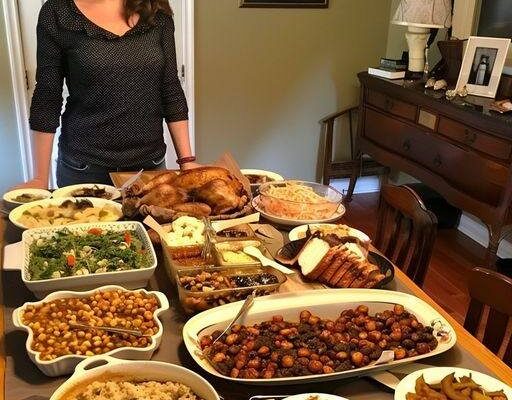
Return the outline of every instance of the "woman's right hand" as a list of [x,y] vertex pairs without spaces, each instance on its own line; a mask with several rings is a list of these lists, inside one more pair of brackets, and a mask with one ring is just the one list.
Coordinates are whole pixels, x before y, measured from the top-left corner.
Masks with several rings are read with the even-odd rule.
[[34,178],[24,183],[17,185],[14,187],[9,190],[11,190],[27,188],[48,189],[48,183],[43,180],[38,178]]

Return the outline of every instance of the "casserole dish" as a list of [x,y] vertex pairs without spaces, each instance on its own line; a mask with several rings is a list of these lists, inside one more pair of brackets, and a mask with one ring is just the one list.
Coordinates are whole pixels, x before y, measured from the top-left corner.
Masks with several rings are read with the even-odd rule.
[[323,289],[270,295],[256,298],[253,304],[244,317],[239,320],[237,324],[249,326],[266,321],[271,320],[274,315],[278,314],[288,321],[298,321],[298,317],[302,310],[307,310],[319,317],[332,319],[339,316],[341,310],[366,305],[371,314],[392,308],[396,304],[402,305],[405,311],[413,313],[423,325],[434,327],[434,336],[443,331],[443,340],[439,340],[436,348],[425,354],[386,362],[378,365],[372,364],[362,367],[339,372],[302,376],[280,377],[266,379],[260,378],[252,379],[234,378],[222,374],[216,370],[203,354],[200,345],[200,338],[206,335],[210,335],[217,330],[224,330],[231,319],[239,310],[243,302],[232,303],[202,312],[188,320],[183,329],[183,336],[186,347],[192,357],[201,368],[213,375],[220,378],[240,383],[259,385],[287,385],[340,379],[350,377],[367,375],[380,370],[390,369],[398,365],[415,361],[443,353],[455,345],[456,341],[456,335],[452,326],[434,309],[424,301],[416,297],[405,293],[372,289]]
[[[5,250],[4,269],[9,270],[21,270],[22,280],[27,287],[39,299],[56,290],[83,290],[109,284],[118,283],[129,289],[144,287],[152,276],[157,266],[157,258],[152,244],[146,230],[140,222],[129,221],[121,222],[108,222],[70,225],[63,227],[36,228],[24,231],[21,242],[6,246]],[[150,266],[146,268],[81,275],[35,280],[31,280],[29,268],[30,258],[30,247],[33,242],[41,238],[50,238],[57,232],[65,229],[72,233],[84,233],[94,229],[117,232],[134,231],[137,237],[142,243],[148,254],[150,261]]]
[[61,400],[65,399],[67,394],[77,387],[82,387],[96,380],[105,380],[110,375],[119,376],[134,377],[138,380],[171,381],[181,383],[191,388],[194,393],[205,400],[220,400],[219,396],[213,387],[203,378],[196,373],[190,370],[180,366],[168,363],[153,361],[129,361],[117,359],[109,356],[101,355],[103,356],[95,356],[81,362],[77,365],[74,374],[56,390],[49,400]]
[[252,266],[262,265],[258,260],[244,253],[243,250],[245,247],[252,246],[263,250],[261,241],[257,240],[241,240],[237,241],[227,241],[214,244],[214,251],[218,265],[223,266],[241,266],[243,265]]
[[[34,340],[34,333],[32,329],[23,322],[23,314],[28,306],[40,306],[53,300],[69,298],[86,298],[98,292],[103,292],[119,290],[125,292],[132,292],[120,286],[111,285],[84,292],[62,291],[52,293],[39,302],[28,302],[13,311],[12,318],[15,327],[28,333],[26,344],[26,349],[29,357],[32,361],[45,375],[53,377],[71,373],[79,362],[91,356],[72,354],[60,356],[51,360],[44,360],[40,358],[41,352],[33,350],[31,345]],[[153,314],[153,319],[158,329],[156,333],[151,336],[149,345],[145,347],[119,347],[105,353],[102,355],[112,355],[121,358],[147,360],[151,358],[155,350],[159,347],[163,333],[163,326],[159,318],[160,314],[167,310],[169,307],[168,299],[163,293],[154,291],[150,292],[140,288],[142,294],[156,297],[160,306]]]

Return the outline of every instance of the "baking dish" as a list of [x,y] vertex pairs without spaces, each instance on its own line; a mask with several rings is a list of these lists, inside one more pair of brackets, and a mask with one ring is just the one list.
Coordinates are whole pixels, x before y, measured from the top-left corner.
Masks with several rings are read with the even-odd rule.
[[[22,322],[22,317],[24,310],[28,305],[39,306],[46,302],[62,298],[87,297],[99,291],[112,291],[119,290],[127,292],[131,291],[119,286],[113,285],[105,286],[85,292],[69,291],[61,291],[55,292],[47,296],[43,300],[36,302],[28,302],[14,310],[12,316],[13,323],[15,327],[28,333],[28,337],[26,341],[26,349],[30,359],[45,375],[54,377],[71,373],[77,364],[81,361],[90,357],[82,355],[69,355],[61,356],[49,361],[39,359],[40,352],[32,350],[31,345],[33,338],[33,330]],[[168,309],[169,305],[167,297],[161,292],[153,291],[149,292],[143,289],[139,289],[143,294],[156,296],[159,302],[160,307],[155,311],[153,315],[159,330],[151,337],[151,344],[145,348],[135,347],[121,347],[105,353],[103,355],[114,355],[119,358],[150,360],[155,350],[159,347],[163,333],[163,326],[159,318],[160,314]]]
[[232,267],[239,267],[242,265],[251,267],[262,266],[257,259],[250,263],[240,264],[226,263],[222,258],[219,250],[236,248],[241,250],[246,245],[252,245],[261,246],[261,242],[258,240],[253,240],[239,241],[225,241],[213,244],[210,258],[206,260],[201,258],[201,252],[199,248],[197,252],[192,248],[186,250],[190,250],[189,254],[194,254],[194,257],[189,258],[187,261],[181,261],[175,257],[181,253],[182,255],[183,247],[180,253],[176,253],[175,248],[170,247],[165,244],[162,244],[162,248],[165,262],[165,267],[171,282],[174,282],[178,272],[184,269],[197,268],[205,269],[217,266]]
[[396,366],[441,354],[454,346],[456,342],[456,334],[452,326],[437,311],[424,301],[412,295],[398,292],[374,289],[321,289],[270,295],[256,298],[252,306],[238,323],[244,325],[250,325],[267,321],[277,314],[282,315],[285,320],[297,321],[300,311],[307,310],[321,318],[336,318],[342,309],[355,308],[359,305],[366,305],[371,313],[381,312],[386,309],[392,308],[396,304],[402,305],[406,311],[413,313],[423,325],[433,326],[435,334],[443,331],[443,340],[439,340],[437,347],[428,353],[375,365],[371,364],[365,367],[326,374],[264,379],[247,379],[233,378],[221,374],[203,357],[199,342],[200,337],[210,334],[217,330],[223,330],[241,307],[242,301],[228,304],[205,311],[189,319],[183,329],[183,338],[187,349],[199,366],[214,376],[235,382],[256,385],[288,385],[340,379],[350,377],[367,375],[380,370],[390,369]]
[[[286,276],[280,271],[272,267],[256,266],[231,266],[229,267],[216,267],[180,269],[176,273],[175,281],[178,289],[179,299],[186,313],[191,314],[224,304],[244,299],[255,290],[258,296],[270,294],[278,290],[281,285],[287,280]],[[239,277],[267,273],[273,275],[277,278],[278,282],[272,284],[242,287],[231,288],[206,291],[194,291],[185,289],[180,282],[181,277],[197,275],[202,272],[207,272],[212,273],[217,272],[226,277]]]
[[244,254],[243,251],[244,248],[250,246],[256,247],[261,249],[262,245],[261,241],[257,240],[240,240],[236,241],[226,241],[214,244],[214,251],[217,261],[220,266],[239,266],[243,265],[252,266],[256,266],[261,265],[259,261],[249,256],[253,261],[240,261],[234,262],[226,261],[223,257],[222,253],[228,251],[240,252]]
[[220,400],[220,397],[210,383],[196,373],[186,368],[176,365],[168,363],[153,361],[132,361],[122,360],[103,355],[99,355],[90,358],[81,362],[77,365],[73,375],[56,390],[49,400],[60,400],[72,390],[77,387],[82,387],[96,380],[103,380],[109,375],[130,377],[139,380],[172,381],[182,383],[190,387],[195,394],[205,400]]
[[[37,228],[24,231],[22,237],[21,245],[17,244],[6,246],[4,264],[4,269],[12,269],[21,270],[22,280],[29,290],[39,299],[56,290],[85,290],[108,284],[118,283],[129,289],[133,289],[146,286],[157,266],[157,259],[153,246],[145,228],[140,222],[129,221],[121,222],[105,222],[71,225],[64,227]],[[94,228],[98,228],[105,231],[123,232],[128,230],[135,231],[137,236],[149,252],[150,264],[148,268],[94,274],[37,280],[30,280],[30,275],[28,267],[30,259],[30,245],[39,238],[48,238],[64,228],[73,233],[84,233]]]

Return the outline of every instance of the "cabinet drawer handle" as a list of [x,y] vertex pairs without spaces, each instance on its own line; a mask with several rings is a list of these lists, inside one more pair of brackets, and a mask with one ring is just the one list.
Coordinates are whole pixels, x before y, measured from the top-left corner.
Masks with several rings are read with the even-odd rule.
[[464,139],[465,143],[470,145],[474,143],[476,140],[476,133],[472,132],[468,129],[465,129],[464,134]]
[[385,104],[386,110],[390,110],[394,107],[394,103],[391,99],[387,98],[386,97]]
[[403,142],[402,146],[404,150],[409,151],[411,147],[410,139],[409,141],[408,139]]
[[442,160],[440,155],[436,155],[436,156],[433,161],[435,167],[440,167],[442,164]]

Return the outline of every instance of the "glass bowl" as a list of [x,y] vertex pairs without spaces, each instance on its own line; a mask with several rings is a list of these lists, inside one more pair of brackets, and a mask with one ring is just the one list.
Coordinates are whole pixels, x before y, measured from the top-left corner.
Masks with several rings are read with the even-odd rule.
[[299,181],[284,181],[280,182],[272,182],[266,183],[260,186],[259,206],[268,214],[276,217],[304,221],[329,219],[337,210],[343,199],[343,195],[338,191],[330,186],[320,184],[315,182]]

